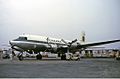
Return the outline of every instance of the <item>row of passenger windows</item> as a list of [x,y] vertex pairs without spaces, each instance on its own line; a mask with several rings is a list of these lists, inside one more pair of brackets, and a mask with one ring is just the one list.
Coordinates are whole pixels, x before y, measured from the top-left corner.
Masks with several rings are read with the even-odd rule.
[[[57,40],[48,39],[48,42],[52,42],[61,43],[61,41]],[[17,40],[27,40],[27,37],[19,37],[18,39],[14,39]]]
[[52,42],[61,43],[61,41],[57,40],[52,40],[50,39],[47,41]]

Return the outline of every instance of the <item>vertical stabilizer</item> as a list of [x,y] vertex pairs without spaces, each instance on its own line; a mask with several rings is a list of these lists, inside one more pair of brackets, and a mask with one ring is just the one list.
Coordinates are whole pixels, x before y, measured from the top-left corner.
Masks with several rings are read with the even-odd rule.
[[80,37],[80,43],[85,43],[86,39],[85,41],[86,37],[85,39],[85,33],[86,32],[82,31]]

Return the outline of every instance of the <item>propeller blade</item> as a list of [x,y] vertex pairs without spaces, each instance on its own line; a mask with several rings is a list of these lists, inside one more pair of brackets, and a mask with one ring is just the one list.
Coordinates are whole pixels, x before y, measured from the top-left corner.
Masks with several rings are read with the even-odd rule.
[[77,40],[78,39],[76,39],[72,41],[71,44],[75,43]]
[[64,40],[62,38],[61,41],[65,43],[67,45],[69,44]]

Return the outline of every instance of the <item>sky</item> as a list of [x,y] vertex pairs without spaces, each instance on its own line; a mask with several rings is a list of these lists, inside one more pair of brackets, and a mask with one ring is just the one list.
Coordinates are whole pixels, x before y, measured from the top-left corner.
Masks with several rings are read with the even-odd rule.
[[[37,35],[48,36],[56,38],[61,38],[69,40],[73,40],[77,38],[79,40],[81,31],[84,31],[86,35],[86,42],[90,42],[106,40],[119,39],[120,39],[120,0],[0,0],[0,47],[3,47],[4,44],[8,44],[8,41],[17,38],[19,35],[24,34],[30,34]],[[105,47],[112,48],[120,48],[120,43],[114,43],[116,44],[106,45],[105,46]]]

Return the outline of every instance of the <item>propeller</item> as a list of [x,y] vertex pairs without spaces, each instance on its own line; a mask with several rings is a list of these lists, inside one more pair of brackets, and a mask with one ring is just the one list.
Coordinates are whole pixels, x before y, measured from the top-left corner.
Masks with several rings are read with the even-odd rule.
[[68,47],[72,47],[70,46],[78,40],[76,39],[72,41],[67,43],[65,40],[61,39],[61,41],[65,43]]
[[65,40],[61,39],[62,43],[63,41],[68,47],[68,44]]
[[16,56],[15,52],[14,51],[14,45],[12,45],[12,44],[9,40],[9,43],[11,47],[12,51],[12,55],[15,56]]
[[74,43],[78,40],[76,39],[72,41],[67,43],[65,40],[62,39],[60,40],[66,44],[68,48],[67,49],[67,53],[69,53],[70,48],[72,45]]
[[70,46],[70,48],[72,44],[78,41],[77,40],[76,38],[75,40],[74,40],[71,42],[69,42]]

